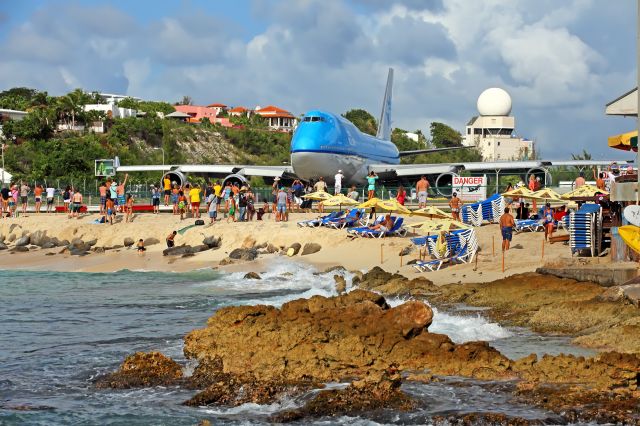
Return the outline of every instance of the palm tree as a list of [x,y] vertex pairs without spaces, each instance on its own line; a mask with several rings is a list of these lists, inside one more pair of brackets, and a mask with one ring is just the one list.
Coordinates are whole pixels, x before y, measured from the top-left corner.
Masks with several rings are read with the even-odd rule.
[[58,99],[60,111],[66,117],[71,116],[71,127],[74,128],[76,121],[76,116],[82,113],[84,104],[85,106],[91,98],[81,89],[75,89],[75,90],[59,98]]

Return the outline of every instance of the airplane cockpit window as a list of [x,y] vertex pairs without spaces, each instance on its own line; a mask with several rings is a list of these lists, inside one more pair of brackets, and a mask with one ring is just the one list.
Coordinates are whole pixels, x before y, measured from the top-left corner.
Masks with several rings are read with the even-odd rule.
[[325,121],[324,117],[310,116],[308,116],[303,118],[303,121],[307,122],[311,121],[312,122]]

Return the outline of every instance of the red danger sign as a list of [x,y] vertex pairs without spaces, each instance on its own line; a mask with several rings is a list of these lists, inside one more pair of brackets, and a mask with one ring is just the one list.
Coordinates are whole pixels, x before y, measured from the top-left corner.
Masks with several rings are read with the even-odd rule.
[[483,185],[484,183],[484,177],[466,177],[454,176],[453,179],[453,186],[464,186],[479,185]]

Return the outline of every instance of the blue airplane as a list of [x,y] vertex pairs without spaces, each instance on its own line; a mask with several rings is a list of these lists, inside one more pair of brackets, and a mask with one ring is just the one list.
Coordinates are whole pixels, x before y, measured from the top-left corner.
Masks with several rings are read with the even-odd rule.
[[375,137],[362,132],[352,123],[342,116],[318,110],[313,110],[306,113],[293,134],[291,145],[291,166],[261,166],[224,164],[214,165],[120,166],[116,166],[118,172],[139,171],[163,171],[171,180],[181,184],[186,183],[188,174],[201,174],[241,184],[247,184],[249,176],[260,176],[268,178],[284,177],[299,178],[305,180],[316,180],[322,177],[331,184],[336,174],[342,172],[344,185],[364,183],[366,177],[371,171],[375,171],[384,179],[396,179],[422,173],[413,171],[418,165],[412,165],[410,169],[399,171],[407,166],[399,166],[401,156],[467,148],[460,147],[428,149],[400,152],[391,140],[392,124],[391,117],[392,101],[393,71],[390,67],[377,133]]

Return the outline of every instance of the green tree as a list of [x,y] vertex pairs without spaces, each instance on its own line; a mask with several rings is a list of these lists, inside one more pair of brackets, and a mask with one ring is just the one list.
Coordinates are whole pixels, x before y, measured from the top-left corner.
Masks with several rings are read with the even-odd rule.
[[79,88],[59,98],[58,99],[58,106],[60,114],[67,124],[75,127],[76,123],[76,119],[84,110],[84,105],[88,104],[91,99],[90,95],[86,94],[83,90]]
[[430,126],[431,142],[436,148],[453,147],[462,146],[462,135],[458,131],[443,123],[436,122],[432,122]]
[[364,133],[370,134],[375,136],[377,132],[377,121],[370,113],[365,110],[361,109],[351,109],[342,116],[354,124],[358,129]]
[[592,155],[585,149],[583,149],[582,153],[578,154],[571,154],[572,159],[575,160],[592,160]]
[[399,151],[410,151],[414,150],[425,149],[426,147],[425,141],[419,138],[418,141],[414,141],[407,136],[407,131],[398,128],[394,128],[391,135],[391,140],[397,147]]

